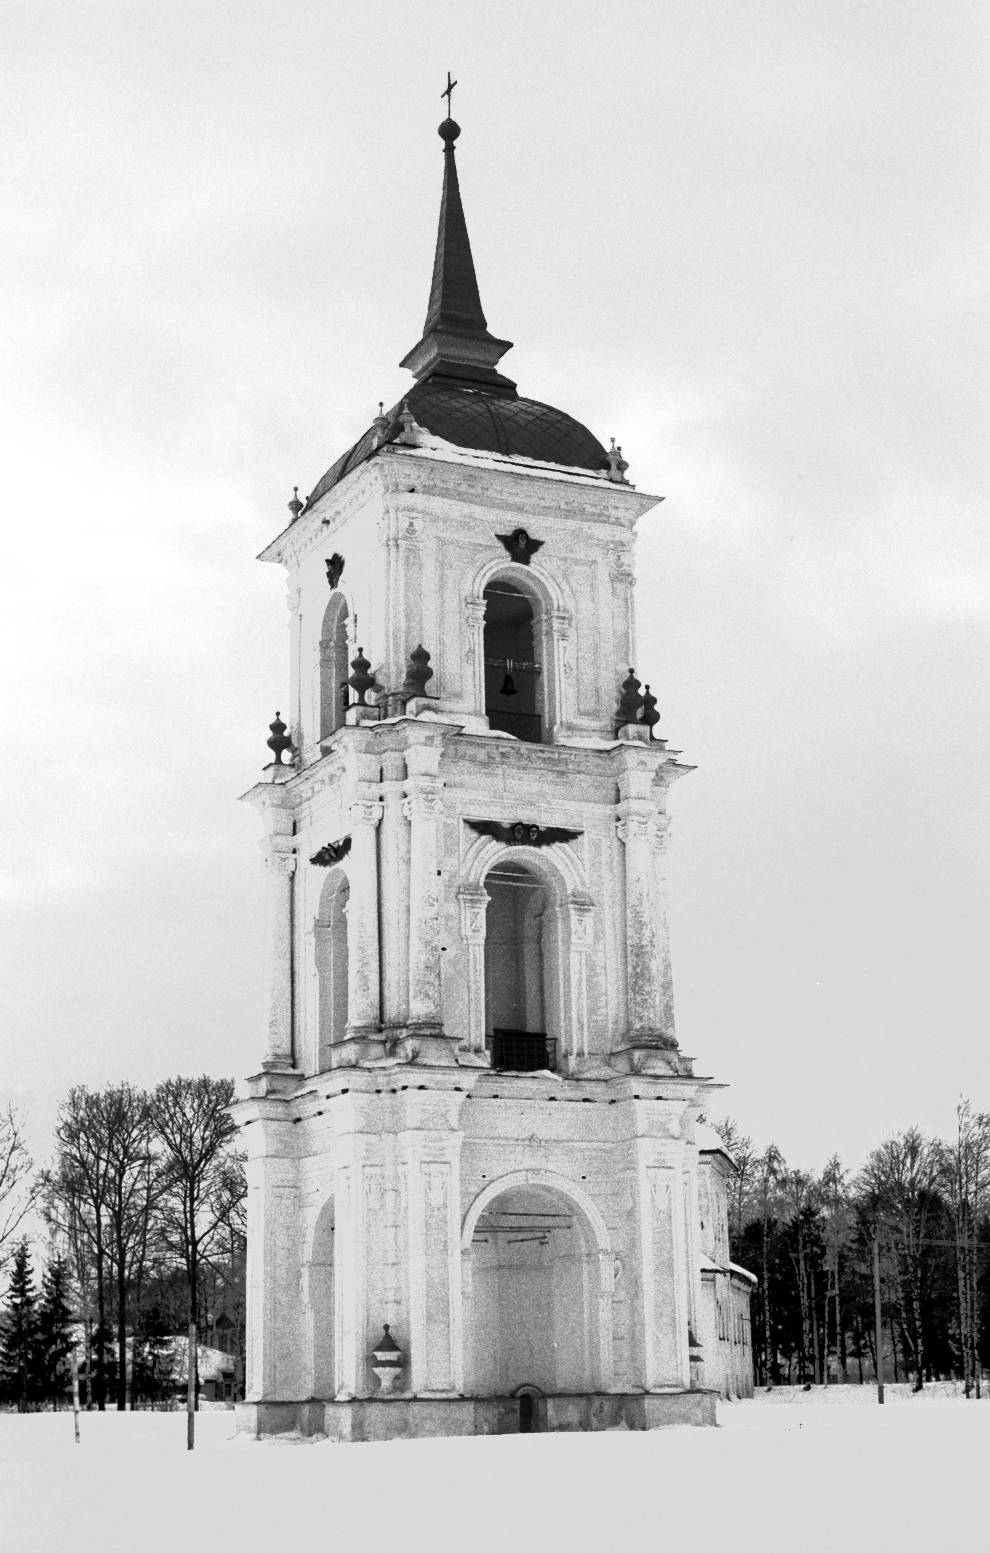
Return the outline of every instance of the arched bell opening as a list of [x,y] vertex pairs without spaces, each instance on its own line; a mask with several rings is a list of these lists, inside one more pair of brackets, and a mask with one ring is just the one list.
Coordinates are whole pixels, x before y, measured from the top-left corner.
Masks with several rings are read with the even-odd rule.
[[308,1329],[311,1370],[311,1395],[316,1399],[330,1400],[335,1396],[336,1383],[335,1236],[334,1202],[330,1198],[322,1208],[315,1227],[310,1258],[305,1270],[305,1291],[304,1312]]
[[350,670],[347,633],[348,607],[346,599],[340,595],[335,595],[327,606],[323,620],[319,645],[320,665],[320,697],[319,738],[325,739],[344,723],[349,697],[347,682]]
[[338,866],[331,870],[322,892],[319,912],[314,927],[314,941],[318,988],[318,1050],[317,1071],[326,1071],[331,1065],[331,1048],[346,1038],[348,1015],[348,959],[347,905],[349,898],[349,883],[346,873]]
[[542,743],[548,721],[543,666],[543,634],[539,603],[504,576],[496,576],[484,590],[485,613],[484,634],[485,710],[491,729],[508,733],[525,742]]
[[525,1407],[531,1430],[540,1428],[543,1395],[595,1391],[600,1383],[597,1289],[598,1250],[593,1233],[573,1201],[552,1187],[523,1185],[494,1196],[477,1219],[471,1243],[471,1329],[468,1334],[472,1388],[479,1395],[530,1397]]
[[558,950],[549,889],[537,873],[518,862],[506,860],[491,867],[483,883],[488,896],[485,948],[485,1014],[486,1042],[493,1068],[504,1071],[527,1071],[554,1070],[557,1065],[557,1025],[552,966]]

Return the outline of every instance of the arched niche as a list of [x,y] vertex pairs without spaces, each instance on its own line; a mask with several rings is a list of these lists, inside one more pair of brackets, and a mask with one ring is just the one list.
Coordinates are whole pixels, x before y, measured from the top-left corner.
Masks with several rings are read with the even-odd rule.
[[343,724],[349,697],[347,682],[350,669],[348,628],[349,614],[347,599],[342,593],[336,592],[328,604],[323,617],[319,645],[319,739],[325,739]]
[[349,897],[349,883],[346,870],[338,865],[331,868],[321,893],[319,908],[314,926],[314,946],[316,961],[318,997],[318,1045],[316,1071],[323,1072],[331,1067],[331,1048],[347,1037],[349,968],[347,908]]
[[565,1181],[546,1172],[527,1171],[491,1183],[467,1212],[462,1239],[466,1387],[475,1395],[508,1396],[526,1390],[547,1395],[605,1390],[612,1380],[611,1256],[604,1222]]

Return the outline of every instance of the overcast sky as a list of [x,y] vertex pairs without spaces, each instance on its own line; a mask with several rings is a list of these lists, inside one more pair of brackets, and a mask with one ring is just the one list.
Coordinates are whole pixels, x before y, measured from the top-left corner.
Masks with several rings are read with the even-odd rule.
[[625,450],[631,481],[667,500],[640,525],[638,670],[661,693],[662,732],[699,769],[673,792],[675,978],[681,1046],[730,1088],[712,1108],[815,1169],[836,1149],[854,1167],[883,1134],[911,1124],[946,1132],[960,1091],[990,1109],[988,727],[990,552],[987,538],[988,8],[945,0],[676,0],[470,5],[227,0],[11,0],[2,10],[0,371],[7,558],[4,610],[7,756],[3,828],[4,963],[1,1087],[28,1111],[40,1152],[58,1098],[74,1082],[254,1072],[262,1052],[262,881],[256,815],[235,799],[259,777],[272,712],[286,702],[288,667],[284,574],[253,556],[285,524],[293,484],[306,490],[410,380],[396,364],[420,336],[429,287],[441,180],[440,89],[453,70],[461,184],[490,329],[517,344],[503,365],[525,394],[561,406]]

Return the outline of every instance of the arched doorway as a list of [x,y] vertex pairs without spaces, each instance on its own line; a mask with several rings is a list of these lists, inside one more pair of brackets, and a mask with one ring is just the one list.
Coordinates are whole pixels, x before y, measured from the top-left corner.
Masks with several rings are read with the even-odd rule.
[[326,1071],[331,1065],[331,1047],[345,1039],[348,1015],[348,958],[347,905],[349,897],[349,883],[346,875],[339,866],[331,870],[322,892],[319,912],[314,927],[314,943],[318,989],[318,1046],[316,1072]]
[[542,742],[546,720],[542,676],[540,632],[532,600],[523,590],[503,577],[495,577],[484,590],[485,611],[484,630],[485,710],[491,729],[509,733],[526,742]]
[[[513,1186],[489,1201],[474,1223],[471,1251],[470,1373],[475,1394],[499,1396],[580,1393],[598,1389],[600,1364],[597,1302],[598,1250],[592,1230],[573,1201],[562,1192],[544,1185]],[[520,1409],[531,1418],[531,1427],[539,1427],[539,1411],[531,1402]]]
[[331,1198],[322,1208],[315,1227],[308,1271],[306,1308],[309,1327],[312,1375],[312,1396],[317,1399],[332,1399],[336,1389],[335,1364],[336,1345],[335,1280],[335,1227],[334,1204]]
[[336,594],[327,606],[324,616],[319,646],[320,660],[320,694],[319,737],[325,739],[343,724],[349,698],[348,686],[349,662],[347,632],[348,608],[346,598]]
[[556,948],[548,910],[550,893],[538,874],[518,861],[503,861],[490,870],[484,881],[488,898],[485,949],[485,1002],[486,1042],[494,1068],[506,1071],[536,1071],[556,1067],[556,1030],[551,1031],[548,1010],[553,1008],[553,990],[547,976],[548,958]]

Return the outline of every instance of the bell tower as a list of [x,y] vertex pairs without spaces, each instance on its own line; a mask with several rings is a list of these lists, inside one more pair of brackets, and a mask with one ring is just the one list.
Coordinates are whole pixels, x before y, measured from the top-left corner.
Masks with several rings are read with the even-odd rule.
[[263,820],[267,884],[267,1048],[236,1109],[249,1162],[248,1375],[242,1426],[261,1432],[298,1428],[344,1439],[714,1421],[714,1393],[702,1384],[697,1119],[707,1087],[675,1040],[667,910],[667,790],[687,769],[658,734],[657,700],[634,676],[633,553],[636,523],[658,503],[628,483],[626,461],[565,412],[523,396],[498,367],[510,344],[487,329],[454,162],[458,125],[442,123],[444,171],[436,257],[423,336],[402,361],[414,382],[323,475],[260,558],[287,568],[291,617],[289,716],[272,723],[272,761],[247,795]]

